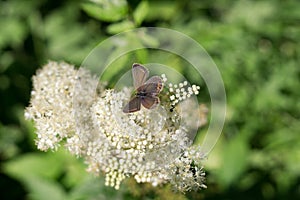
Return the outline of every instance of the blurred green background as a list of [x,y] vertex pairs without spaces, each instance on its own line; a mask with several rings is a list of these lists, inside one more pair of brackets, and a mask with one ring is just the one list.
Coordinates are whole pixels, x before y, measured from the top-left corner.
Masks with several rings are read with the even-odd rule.
[[[300,199],[300,40],[300,2],[296,0],[261,0],[257,1],[243,0],[219,0],[215,1],[179,0],[175,1],[99,0],[94,2],[74,0],[53,1],[49,0],[0,0],[0,7],[0,139],[0,199],[49,199],[53,200],[68,199],[72,200],[87,199]],[[35,135],[32,123],[24,120],[23,111],[28,104],[32,85],[31,80],[37,69],[50,60],[64,61],[79,65],[91,50],[101,41],[121,31],[142,26],[165,27],[180,31],[198,41],[214,59],[222,75],[227,93],[227,119],[222,135],[205,165],[208,189],[184,194],[174,194],[169,186],[154,188],[147,184],[137,184],[131,179],[124,182],[119,191],[104,186],[103,176],[96,179],[86,173],[83,161],[75,158],[62,150],[55,152],[37,152],[34,142]],[[203,82],[199,97],[200,101],[209,105],[209,97]],[[136,52],[136,59],[142,62],[147,62],[147,51]],[[133,64],[123,61],[121,66]],[[174,62],[174,67],[179,66],[178,62]]]

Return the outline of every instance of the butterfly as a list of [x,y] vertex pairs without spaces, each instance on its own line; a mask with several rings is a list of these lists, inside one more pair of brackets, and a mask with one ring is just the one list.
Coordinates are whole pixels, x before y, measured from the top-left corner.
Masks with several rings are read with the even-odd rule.
[[127,103],[123,109],[124,114],[125,113],[130,113],[138,111],[141,109],[141,105],[148,109],[151,109],[155,107],[159,104],[160,100],[158,96],[158,95],[162,90],[163,89],[162,78],[158,76],[154,76],[150,77],[147,81],[147,79],[149,76],[149,72],[147,68],[146,68],[140,64],[136,63],[134,63],[132,67],[133,84],[135,89],[135,93],[133,98],[130,100],[128,104]]

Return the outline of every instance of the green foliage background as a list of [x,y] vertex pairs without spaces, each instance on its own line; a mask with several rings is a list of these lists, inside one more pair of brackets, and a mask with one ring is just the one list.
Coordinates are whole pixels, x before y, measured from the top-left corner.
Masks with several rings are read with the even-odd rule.
[[[204,0],[200,1],[194,0],[160,1],[118,0],[78,1],[64,0],[60,1],[40,0],[23,1],[19,0],[1,0],[0,5],[0,127],[0,199],[49,199],[53,200],[68,199],[72,200],[87,199],[270,199],[300,199],[300,47],[300,2],[296,0],[259,0],[255,1],[245,0],[220,0],[214,1]],[[147,184],[137,184],[132,180],[125,181],[119,192],[104,186],[103,177],[96,179],[86,174],[84,163],[61,150],[55,153],[38,152],[34,144],[34,129],[32,123],[24,120],[24,107],[28,105],[31,88],[31,77],[39,67],[46,63],[48,59],[73,63],[79,65],[96,44],[112,35],[133,28],[142,26],[165,27],[180,31],[195,39],[205,48],[215,61],[222,75],[227,92],[228,108],[226,123],[221,137],[205,165],[208,189],[183,195],[173,193],[169,186],[154,188]],[[147,62],[147,51],[138,51],[135,57],[140,61]],[[199,99],[209,105],[209,96],[204,88]],[[132,65],[124,60],[119,63],[122,67]],[[169,63],[180,70],[180,62]],[[114,76],[113,71],[109,76]]]

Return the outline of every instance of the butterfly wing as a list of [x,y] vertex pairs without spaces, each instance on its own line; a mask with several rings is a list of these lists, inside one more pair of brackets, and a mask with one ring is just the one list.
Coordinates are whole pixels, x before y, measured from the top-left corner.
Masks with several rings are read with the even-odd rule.
[[163,89],[163,86],[161,77],[157,76],[153,76],[147,80],[144,85],[143,85],[138,89],[139,91],[141,87],[147,94],[151,94],[151,96],[156,95]]
[[132,67],[133,82],[134,86],[137,91],[137,93],[144,94],[141,96],[137,96],[130,100],[128,104],[124,107],[123,112],[125,113],[129,113],[139,111],[141,108],[141,103],[146,109],[151,109],[158,105],[160,101],[158,97],[157,96],[161,91],[163,88],[162,79],[158,76],[153,76],[148,80],[146,81],[149,75],[149,71],[143,66],[139,64],[135,63]]
[[143,85],[148,77],[149,77],[149,73],[148,69],[147,69],[143,66],[137,63],[134,63],[132,67],[133,84],[135,89],[136,89]]
[[142,99],[141,100],[142,105],[146,108],[148,109],[152,109],[156,107],[159,103],[160,102],[158,97],[154,96],[147,96]]
[[140,87],[139,87],[137,91],[141,91],[146,94],[145,95],[142,99],[141,97],[141,103],[145,108],[150,109],[154,108],[155,107],[159,104],[160,101],[158,97],[157,96],[162,89],[163,87],[162,83],[162,79],[158,76],[152,76],[150,79],[145,82],[145,84]]
[[137,97],[134,97],[134,98],[130,100],[128,104],[127,103],[123,109],[123,112],[126,113],[130,113],[135,112],[140,110],[141,106],[141,99]]

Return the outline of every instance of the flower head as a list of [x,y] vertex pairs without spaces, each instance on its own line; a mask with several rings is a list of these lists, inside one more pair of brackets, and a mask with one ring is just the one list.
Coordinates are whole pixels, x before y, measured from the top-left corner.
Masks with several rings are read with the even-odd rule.
[[[124,113],[123,108],[130,96],[131,88],[124,88],[119,91],[112,89],[104,89],[102,83],[98,84],[97,79],[84,69],[76,70],[73,66],[63,63],[50,62],[33,77],[33,90],[30,105],[26,110],[25,117],[34,121],[37,129],[37,147],[41,150],[55,150],[62,142],[72,154],[84,158],[88,166],[88,171],[97,174],[105,174],[106,179],[105,184],[119,189],[121,181],[130,176],[134,177],[137,182],[148,182],[155,186],[164,183],[171,183],[180,191],[184,192],[195,189],[204,188],[204,173],[200,162],[204,159],[199,146],[191,146],[192,141],[189,137],[189,124],[182,120],[180,109],[176,109],[177,104],[184,101],[194,94],[198,94],[200,88],[194,85],[190,87],[186,81],[177,85],[168,84],[169,89],[161,92],[161,104],[154,109],[147,109],[142,107],[141,111],[130,113]],[[167,85],[167,75],[162,75],[163,83]]]
[[[88,88],[92,85],[97,84],[97,80],[85,69],[76,70],[72,65],[63,62],[59,63],[55,62],[49,62],[40,70],[37,73],[33,78],[33,89],[31,93],[31,98],[29,107],[26,108],[25,113],[25,117],[34,121],[36,129],[37,137],[36,142],[38,149],[45,151],[49,149],[56,150],[63,139],[71,136],[75,131],[75,119],[72,111],[73,109],[73,100],[75,84],[79,79],[84,80],[84,84],[81,85]],[[87,99],[85,99],[84,104],[88,103]],[[90,102],[93,98],[89,98]]]

